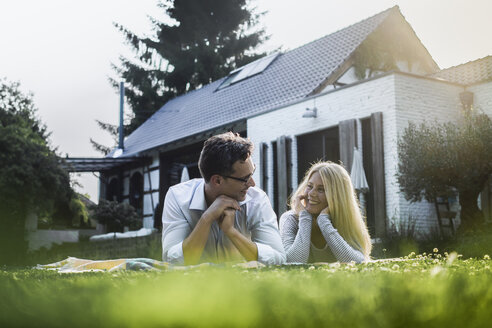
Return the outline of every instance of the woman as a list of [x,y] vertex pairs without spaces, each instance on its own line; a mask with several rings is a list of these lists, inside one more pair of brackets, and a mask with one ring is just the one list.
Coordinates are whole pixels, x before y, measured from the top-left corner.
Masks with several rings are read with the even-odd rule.
[[348,262],[352,261],[359,262],[368,260],[372,247],[369,234],[359,208],[349,174],[342,166],[331,162],[320,162],[311,167],[291,199],[291,210],[283,214],[280,220],[280,231],[282,240],[287,256],[287,262],[296,263],[319,262]]

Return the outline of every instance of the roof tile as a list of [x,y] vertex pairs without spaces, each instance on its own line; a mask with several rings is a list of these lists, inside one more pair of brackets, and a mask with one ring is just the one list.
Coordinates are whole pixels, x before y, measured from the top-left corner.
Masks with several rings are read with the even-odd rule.
[[438,78],[457,83],[465,85],[469,85],[492,80],[492,56],[488,56],[483,58],[463,64],[445,69],[428,76]]

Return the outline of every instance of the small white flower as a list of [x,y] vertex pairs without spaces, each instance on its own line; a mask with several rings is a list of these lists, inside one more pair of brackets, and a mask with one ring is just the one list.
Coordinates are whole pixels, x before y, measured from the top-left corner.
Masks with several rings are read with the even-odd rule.
[[332,268],[340,268],[340,263],[338,262],[334,262],[336,263],[331,263],[329,266]]
[[447,258],[447,264],[450,265],[460,256],[455,252],[451,252]]
[[436,266],[431,269],[430,274],[431,276],[435,276],[444,270],[443,269],[441,266]]

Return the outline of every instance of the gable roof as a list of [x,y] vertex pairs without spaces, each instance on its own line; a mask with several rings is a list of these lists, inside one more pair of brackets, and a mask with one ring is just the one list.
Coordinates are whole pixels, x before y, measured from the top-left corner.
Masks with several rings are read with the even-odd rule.
[[126,139],[123,156],[131,156],[196,134],[205,132],[233,122],[244,120],[252,116],[299,100],[309,95],[343,64],[359,45],[391,14],[401,15],[398,5],[360,22],[287,52],[279,54],[267,68],[260,73],[223,88],[217,89],[227,77],[221,79],[195,90],[170,100]]
[[477,60],[445,69],[430,75],[429,76],[436,78],[440,78],[448,81],[458,83],[464,85],[469,85],[492,80],[492,55]]

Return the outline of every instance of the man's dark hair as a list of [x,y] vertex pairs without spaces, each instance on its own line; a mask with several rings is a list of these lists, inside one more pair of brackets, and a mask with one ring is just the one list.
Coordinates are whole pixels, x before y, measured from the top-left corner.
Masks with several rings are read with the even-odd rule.
[[239,160],[246,160],[251,154],[253,150],[253,143],[248,139],[242,138],[239,134],[231,132],[225,133],[210,137],[205,143],[201,152],[198,164],[200,172],[205,181],[209,182],[211,177],[216,174],[221,175],[230,175],[234,172],[232,167],[235,162]]

